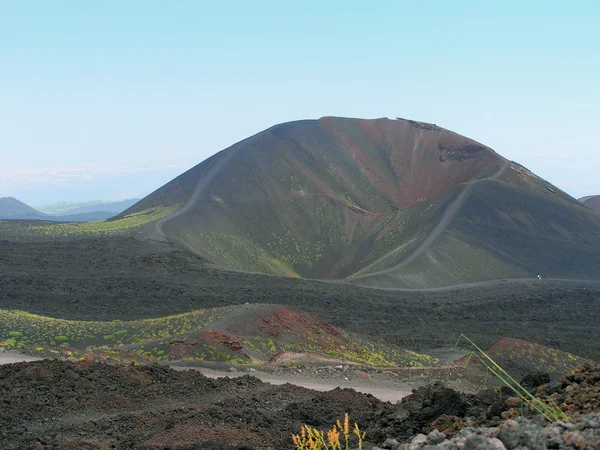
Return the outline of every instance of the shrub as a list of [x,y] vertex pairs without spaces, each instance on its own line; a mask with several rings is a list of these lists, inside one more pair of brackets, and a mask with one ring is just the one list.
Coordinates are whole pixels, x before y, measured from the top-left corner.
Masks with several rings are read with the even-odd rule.
[[470,339],[463,334],[461,334],[457,342],[456,346],[463,340],[467,341],[471,347],[466,362],[467,365],[472,357],[473,357],[484,367],[511,390],[524,402],[533,410],[537,411],[541,415],[550,422],[561,421],[568,422],[569,418],[566,415],[557,405],[552,402],[546,403],[535,397],[511,376],[484,351],[479,347]]
[[[297,450],[335,450],[350,449],[350,440],[356,440],[359,449],[362,449],[362,443],[365,437],[366,433],[361,433],[358,424],[354,423],[352,430],[349,423],[349,416],[347,412],[344,416],[344,421],[343,425],[338,420],[331,430],[325,431],[320,431],[315,428],[305,425],[301,428],[299,435],[292,435],[292,439]],[[342,435],[345,446],[342,448]]]

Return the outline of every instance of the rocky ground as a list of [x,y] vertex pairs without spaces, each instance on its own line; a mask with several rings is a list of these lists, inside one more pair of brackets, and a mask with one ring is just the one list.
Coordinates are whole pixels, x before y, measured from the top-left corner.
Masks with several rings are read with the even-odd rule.
[[[583,368],[556,382],[542,384],[540,396],[552,399],[572,417],[571,423],[541,424],[507,392],[491,390],[476,393],[464,384],[430,384],[437,376],[409,380],[391,372],[354,368],[347,374],[326,363],[323,367],[273,368],[270,374],[292,381],[311,379],[315,381],[346,378],[386,389],[408,387],[415,391],[396,405],[348,388],[319,392],[290,385],[273,385],[246,375],[228,379],[209,379],[197,371],[174,370],[164,366],[127,366],[94,362],[38,361],[0,366],[0,449],[202,449],[293,449],[290,436],[304,424],[328,429],[347,411],[368,435],[364,448],[443,448],[454,449],[599,448],[595,415],[599,410],[600,368]],[[197,257],[166,244],[125,238],[30,244],[0,243],[0,307],[58,317],[88,320],[129,319],[155,317],[202,308],[247,303],[287,304],[314,314],[338,326],[417,350],[452,346],[462,332],[486,348],[503,336],[530,340],[597,360],[600,353],[600,331],[598,325],[600,285],[554,280],[491,283],[430,291],[381,291],[334,283],[280,278],[218,270]]]
[[163,366],[129,366],[90,362],[76,362],[47,360],[0,366],[0,448],[7,449],[205,449],[222,450],[245,449],[292,449],[291,435],[304,424],[326,430],[347,412],[366,434],[364,449],[511,449],[597,449],[600,445],[600,426],[597,413],[600,409],[600,366],[579,369],[555,383],[544,383],[548,378],[542,374],[530,377],[523,384],[543,399],[552,398],[570,417],[569,422],[544,423],[507,390],[488,389],[475,394],[461,393],[439,383],[419,387],[397,404],[383,402],[370,395],[347,389],[318,392],[290,385],[274,386],[249,376],[234,378],[209,379],[197,371],[176,371]]
[[413,438],[411,442],[396,446],[397,441],[391,439],[384,442],[383,447],[393,450],[431,450],[435,449],[446,450],[487,450],[564,449],[597,450],[600,446],[600,413],[591,413],[572,423],[563,422],[548,424],[520,417],[515,420],[508,420],[498,427],[464,428],[448,439],[445,434],[435,430],[426,435],[419,434]]

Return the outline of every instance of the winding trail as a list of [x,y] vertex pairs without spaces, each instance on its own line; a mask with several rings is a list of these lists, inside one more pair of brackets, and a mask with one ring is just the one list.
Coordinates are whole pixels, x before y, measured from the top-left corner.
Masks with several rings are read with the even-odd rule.
[[223,166],[244,146],[243,142],[233,149],[224,150],[215,155],[217,159],[214,163],[206,165],[192,195],[183,207],[172,214],[156,222],[155,229],[160,238],[164,240],[169,240],[169,238],[164,231],[164,225],[168,222],[190,211],[198,199],[205,191],[218,174]]
[[[279,385],[290,384],[308,389],[324,392],[339,388],[350,388],[366,394],[371,394],[380,400],[395,403],[411,393],[412,386],[407,384],[403,387],[389,385],[380,381],[363,380],[323,379],[318,379],[307,377],[298,378],[284,375],[276,375],[260,371],[250,372],[229,372],[204,368],[170,365],[172,369],[180,371],[191,370],[196,370],[208,377],[214,379],[227,377],[234,378],[249,375],[272,385]],[[0,352],[0,365],[43,360],[43,358],[33,357],[15,352],[4,352]],[[154,405],[140,410],[135,413],[151,411],[158,406]],[[115,416],[123,412],[119,412],[111,415],[103,415],[103,418]],[[187,406],[188,402],[181,402],[181,406]],[[90,421],[89,416],[82,421]]]
[[[497,279],[475,282],[457,284],[435,287],[414,288],[392,287],[384,287],[365,285],[357,285],[357,287],[382,291],[417,292],[427,292],[456,291],[460,290],[505,287],[520,285],[530,287],[545,285],[557,286],[586,289],[587,287],[596,288],[600,287],[600,281],[595,280],[583,279],[551,278],[544,278],[540,280],[536,278],[514,278],[510,279]],[[347,282],[345,279],[341,282]]]
[[357,380],[329,379],[298,378],[282,375],[276,375],[259,371],[249,373],[247,372],[229,372],[203,368],[171,366],[170,367],[176,370],[195,370],[199,371],[206,376],[214,379],[227,377],[234,378],[241,377],[247,375],[257,378],[262,381],[274,385],[279,385],[290,384],[308,389],[324,392],[338,388],[350,388],[365,394],[370,394],[382,401],[388,401],[394,403],[411,394],[411,390],[413,386],[407,384],[405,387],[390,386],[380,381],[369,381],[361,382]]
[[[446,209],[443,216],[433,229],[412,253],[406,258],[395,265],[382,270],[370,273],[349,278],[349,281],[358,280],[393,272],[412,263],[434,243],[449,225],[456,216],[466,201],[472,190],[475,185],[482,182],[498,179],[505,171],[511,163],[507,161],[495,174],[485,178],[472,180],[467,184],[463,190],[451,204]],[[393,249],[385,255],[378,259],[374,264],[386,258],[395,252],[398,249]]]
[[11,352],[4,350],[0,350],[0,365],[16,363],[21,362],[26,362],[35,361],[43,359],[43,358],[34,357],[30,356],[17,352]]

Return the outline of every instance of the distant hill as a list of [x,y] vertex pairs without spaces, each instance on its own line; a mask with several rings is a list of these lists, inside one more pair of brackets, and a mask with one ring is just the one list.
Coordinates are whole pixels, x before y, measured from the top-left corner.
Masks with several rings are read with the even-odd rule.
[[579,201],[581,202],[587,207],[591,209],[596,212],[600,213],[600,195],[591,195],[593,196],[588,196],[580,198]]
[[90,222],[104,220],[108,219],[116,214],[110,211],[92,211],[94,212],[59,215],[49,215],[46,220],[54,221],[67,222]]
[[[85,204],[77,203],[61,203],[42,207],[44,211],[36,209],[12,197],[0,198],[0,219],[23,220],[40,220],[58,222],[87,222],[105,220],[111,217],[136,203],[136,199],[130,199],[117,202],[90,202]],[[53,211],[55,212],[51,214],[47,211]],[[62,211],[59,214],[55,211]]]
[[[38,210],[46,214],[53,215],[62,215],[60,216],[90,213],[97,213],[99,212],[110,213],[114,215],[119,213],[130,207],[140,200],[139,198],[132,198],[114,202],[98,200],[94,200],[85,202],[63,202],[39,206]],[[111,217],[110,216],[104,217],[105,218]]]
[[35,209],[13,197],[2,197],[0,200],[0,219],[14,219],[37,220],[48,220],[47,215]]
[[175,242],[218,265],[239,270],[297,277],[346,279],[352,283],[376,287],[432,287],[505,278],[537,277],[596,278],[600,277],[600,218],[567,194],[516,163],[507,160],[485,145],[432,124],[400,119],[365,120],[333,117],[278,124],[222,151],[179,176],[115,218],[159,207],[179,207],[178,211],[146,228],[147,237]]

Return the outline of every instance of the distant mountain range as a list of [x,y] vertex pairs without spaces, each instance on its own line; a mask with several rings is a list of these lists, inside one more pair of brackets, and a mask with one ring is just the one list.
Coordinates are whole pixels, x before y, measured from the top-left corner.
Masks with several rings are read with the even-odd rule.
[[581,202],[587,207],[591,209],[596,212],[600,213],[600,195],[591,195],[593,196],[588,196],[580,198],[579,201]]
[[225,149],[166,184],[115,218],[157,207],[181,206],[177,212],[146,228],[147,237],[169,240],[191,250],[214,264],[238,270],[307,278],[342,279],[365,286],[423,288],[499,279],[525,277],[600,278],[600,216],[583,207],[577,200],[513,161],[509,161],[484,145],[433,124],[401,119],[368,120],[332,117],[279,124]]
[[13,197],[0,197],[0,219],[12,219],[39,220],[46,215],[39,211],[20,201]]
[[4,197],[0,199],[0,219],[25,220],[38,220],[68,222],[84,222],[102,220],[107,219],[135,204],[138,199],[129,199],[117,202],[109,202],[97,201],[81,203],[69,203],[65,202],[52,205],[47,205],[36,209],[12,197]]

